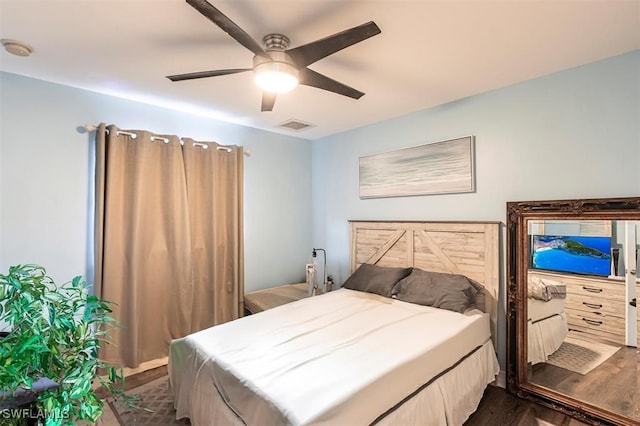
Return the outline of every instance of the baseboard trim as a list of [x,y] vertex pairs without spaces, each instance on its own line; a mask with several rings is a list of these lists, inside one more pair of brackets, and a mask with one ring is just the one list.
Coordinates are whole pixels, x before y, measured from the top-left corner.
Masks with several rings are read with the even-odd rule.
[[149,370],[168,364],[168,357],[164,357],[162,358],[153,360],[141,363],[137,368],[124,368],[124,375],[129,376],[143,372]]

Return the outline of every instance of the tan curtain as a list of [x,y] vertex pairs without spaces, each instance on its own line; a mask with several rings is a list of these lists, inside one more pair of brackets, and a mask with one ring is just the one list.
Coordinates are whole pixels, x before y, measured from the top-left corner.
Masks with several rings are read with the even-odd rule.
[[[243,284],[242,239],[238,229],[242,229],[242,148],[233,149],[222,147],[211,143],[205,144],[184,138],[184,159],[191,228],[191,245],[193,260],[193,276],[195,287],[199,290],[193,294],[194,298],[191,306],[193,329],[203,329],[242,315]],[[217,282],[216,286],[208,285],[212,281]],[[201,144],[208,149],[200,149]]]
[[101,348],[100,357],[108,362],[134,368],[143,362],[165,357],[171,340],[213,325],[237,318],[241,313],[243,286],[242,205],[242,148],[217,150],[217,144],[193,144],[191,140],[182,146],[177,136],[157,136],[145,131],[121,131],[115,126],[100,125],[96,135],[96,240],[95,290],[99,296],[116,304],[113,316],[119,320],[124,328],[111,330],[112,343]]

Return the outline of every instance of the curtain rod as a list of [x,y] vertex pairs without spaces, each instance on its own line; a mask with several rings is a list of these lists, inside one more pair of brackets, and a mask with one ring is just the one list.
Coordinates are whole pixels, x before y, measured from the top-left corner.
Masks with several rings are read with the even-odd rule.
[[[83,126],[84,130],[88,132],[94,131],[99,127],[95,125],[87,124]],[[166,138],[155,136],[151,136],[151,141],[161,140],[168,144],[169,140]],[[205,143],[198,142],[194,142],[192,146],[198,146],[206,150],[209,146]],[[231,152],[232,148],[225,146],[221,145],[217,147],[217,150],[222,150],[227,152]],[[119,130],[119,133],[128,135],[134,137],[138,137],[135,133]],[[243,150],[243,154],[246,156],[250,156],[251,152],[247,150]],[[184,146],[184,138],[180,138],[180,143]]]

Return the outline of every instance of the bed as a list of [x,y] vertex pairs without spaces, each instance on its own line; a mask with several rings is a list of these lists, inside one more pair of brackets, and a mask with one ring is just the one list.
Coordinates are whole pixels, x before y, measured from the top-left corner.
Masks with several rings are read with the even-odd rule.
[[547,361],[550,355],[557,351],[568,334],[568,327],[567,316],[564,310],[566,297],[566,286],[562,283],[529,273],[528,280],[528,360],[532,365]]
[[[498,223],[390,222],[352,221],[351,226],[351,276],[343,288],[327,294],[298,301],[202,331],[171,342],[169,373],[177,418],[190,417],[192,425],[315,425],[346,424],[353,425],[462,424],[477,407],[486,386],[495,379],[498,369],[494,346],[496,301],[498,288]],[[475,289],[472,304],[457,311],[407,301],[413,287],[425,275],[437,278],[442,275],[468,278]],[[381,271],[394,273],[409,270],[393,288],[399,289],[393,297],[353,288],[355,282],[380,282]],[[364,270],[376,271],[369,281],[362,279]]]

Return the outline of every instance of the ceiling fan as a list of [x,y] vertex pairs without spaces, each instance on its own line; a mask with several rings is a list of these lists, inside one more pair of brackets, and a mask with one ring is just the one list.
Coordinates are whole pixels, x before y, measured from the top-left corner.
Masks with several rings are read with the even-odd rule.
[[364,93],[312,70],[306,67],[338,51],[381,33],[379,27],[372,21],[295,48],[288,49],[289,39],[281,34],[268,34],[263,38],[264,48],[236,24],[206,0],[185,0],[193,7],[254,54],[253,68],[228,69],[197,72],[167,76],[173,82],[253,71],[256,83],[263,89],[261,111],[272,111],[274,106],[277,94],[287,92],[299,84],[318,88],[356,99],[362,97]]

